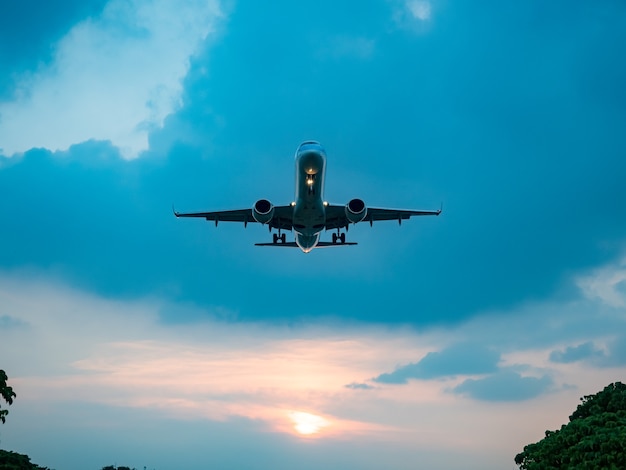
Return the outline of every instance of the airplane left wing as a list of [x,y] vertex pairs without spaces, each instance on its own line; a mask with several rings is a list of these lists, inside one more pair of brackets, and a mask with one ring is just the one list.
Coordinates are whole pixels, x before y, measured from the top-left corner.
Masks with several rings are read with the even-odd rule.
[[241,209],[239,210],[205,212],[181,213],[174,211],[174,215],[177,217],[191,217],[204,218],[208,221],[223,222],[242,222],[245,224],[249,222],[256,222],[252,214],[252,209]]
[[[203,218],[209,221],[214,221],[216,225],[220,222],[240,222],[245,226],[249,223],[257,223],[254,217],[251,209],[239,209],[235,210],[220,211],[204,212],[182,213],[174,211],[175,217],[190,217]],[[293,228],[293,208],[290,206],[274,206],[274,216],[267,225],[271,228],[289,230]]]
[[[362,222],[369,222],[371,226],[376,221],[396,220],[400,222],[414,216],[423,216],[432,215],[437,216],[441,213],[441,209],[437,210],[422,211],[395,209],[373,208],[366,208],[366,214]],[[326,230],[347,227],[350,223],[345,214],[345,206],[341,205],[328,205],[326,208]]]

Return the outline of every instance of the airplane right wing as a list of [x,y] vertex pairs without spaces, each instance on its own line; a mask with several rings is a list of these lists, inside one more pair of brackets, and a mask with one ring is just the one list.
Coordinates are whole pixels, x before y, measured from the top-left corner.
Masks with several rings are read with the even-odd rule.
[[[396,209],[372,208],[367,207],[365,216],[361,222],[369,222],[371,226],[376,221],[396,220],[400,222],[414,216],[423,216],[432,215],[437,216],[441,213],[441,209],[437,210],[429,210],[425,211]],[[346,216],[344,205],[328,205],[326,208],[326,223],[325,228],[328,230],[347,227],[351,223]]]
[[432,215],[437,216],[441,213],[441,209],[437,210],[430,210],[424,211],[393,209],[371,208],[367,208],[367,214],[363,221],[369,221],[371,225],[374,221],[397,220],[399,221],[408,219],[413,216],[425,216]]

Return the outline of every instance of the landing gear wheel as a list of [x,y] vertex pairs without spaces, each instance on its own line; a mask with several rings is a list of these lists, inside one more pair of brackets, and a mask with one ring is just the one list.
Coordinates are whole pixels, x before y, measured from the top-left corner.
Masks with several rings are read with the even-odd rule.
[[280,239],[283,244],[286,243],[286,235],[284,232],[280,237]]
[[340,236],[341,243],[344,244],[345,242],[346,237],[345,233],[341,233]]
[[273,243],[276,244],[278,240],[278,236],[275,232],[273,235]]
[[332,243],[335,244],[337,243],[337,238],[338,238],[336,233],[333,233],[332,236]]

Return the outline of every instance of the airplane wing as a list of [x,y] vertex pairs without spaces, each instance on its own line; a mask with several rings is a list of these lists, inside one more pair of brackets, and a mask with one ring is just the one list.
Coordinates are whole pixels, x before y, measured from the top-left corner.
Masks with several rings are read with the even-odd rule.
[[[413,216],[421,216],[432,215],[437,216],[441,213],[441,209],[433,211],[432,210],[426,211],[406,210],[398,209],[368,208],[365,217],[362,222],[368,221],[371,225],[377,221],[396,220],[400,222]],[[345,205],[328,205],[326,208],[326,230],[347,227],[350,223],[345,214]]]
[[[252,208],[244,209],[221,211],[204,212],[182,213],[174,211],[175,217],[190,217],[203,218],[209,221],[214,221],[216,225],[220,222],[237,222],[244,223],[244,227],[249,223],[257,223],[252,213]],[[278,229],[291,230],[293,226],[293,207],[289,206],[274,206],[274,216],[268,224],[270,228]]]

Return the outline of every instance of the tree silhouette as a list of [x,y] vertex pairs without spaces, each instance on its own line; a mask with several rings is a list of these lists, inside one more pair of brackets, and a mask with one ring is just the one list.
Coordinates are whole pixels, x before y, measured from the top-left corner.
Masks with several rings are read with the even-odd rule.
[[0,469],[13,470],[51,470],[46,467],[42,467],[31,462],[29,456],[10,451],[0,450]]
[[[8,386],[7,383],[8,378],[4,370],[0,370],[0,394],[9,406],[13,403],[13,399],[16,395],[12,388],[13,387]],[[0,409],[0,421],[5,424],[6,420],[6,415],[8,415],[8,410],[4,410]]]
[[515,455],[515,462],[522,470],[544,470],[570,468],[601,469],[626,469],[626,385],[617,382],[609,385],[595,395],[588,395],[581,398],[582,402],[569,418],[569,422],[556,431],[546,431],[546,437],[538,442],[525,446],[523,452]]

